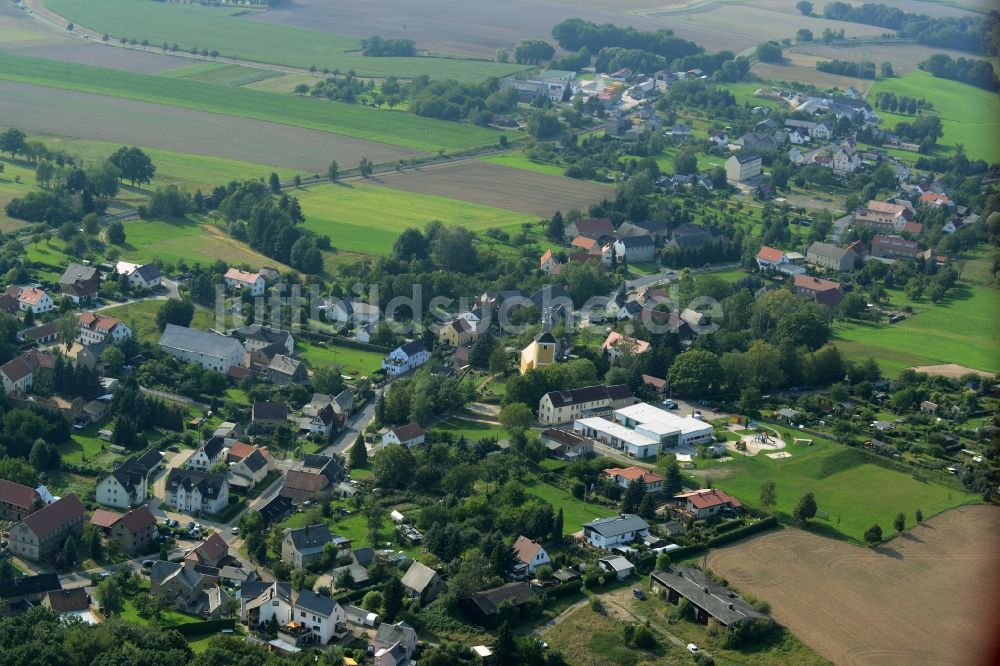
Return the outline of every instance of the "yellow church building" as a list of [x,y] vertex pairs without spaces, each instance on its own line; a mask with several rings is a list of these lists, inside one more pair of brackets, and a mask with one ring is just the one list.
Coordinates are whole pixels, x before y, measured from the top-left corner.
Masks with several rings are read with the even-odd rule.
[[556,349],[556,342],[554,337],[550,331],[544,329],[530,344],[521,351],[520,362],[520,372],[523,376],[530,369],[543,367],[555,363]]

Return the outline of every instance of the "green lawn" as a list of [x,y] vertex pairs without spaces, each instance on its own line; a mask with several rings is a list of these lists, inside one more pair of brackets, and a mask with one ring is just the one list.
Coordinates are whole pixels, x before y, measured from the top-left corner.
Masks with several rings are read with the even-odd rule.
[[[201,622],[203,620],[171,610],[163,610],[161,617],[161,626],[167,628],[181,625]],[[123,609],[118,617],[127,622],[135,624],[145,625],[149,625],[149,620],[140,617],[130,599],[125,601]]]
[[555,511],[562,509],[564,513],[564,534],[569,535],[581,530],[583,524],[597,518],[611,517],[617,513],[613,510],[597,505],[584,502],[575,498],[572,494],[552,485],[541,482],[525,483],[525,491],[530,494],[542,499],[552,505]]
[[[915,313],[898,324],[869,325],[838,323],[835,328],[835,342],[848,359],[861,360],[874,356],[890,374],[897,374],[899,370],[915,365],[955,363],[991,372],[1000,372],[1000,325],[995,315],[1000,307],[1000,291],[992,287],[973,285],[962,282],[950,291],[947,299],[935,305],[929,302],[913,303]],[[900,292],[890,291],[894,306],[899,307],[909,303]]]
[[301,339],[297,344],[297,352],[313,369],[333,365],[339,365],[344,373],[352,376],[359,375],[369,376],[381,367],[381,363],[385,355],[379,352],[338,345],[331,341],[322,346]]
[[12,231],[25,225],[23,221],[8,217],[4,210],[7,203],[15,197],[22,197],[31,191],[37,189],[34,170],[26,167],[21,163],[5,158],[0,158],[0,162],[4,167],[4,171],[0,173],[0,232],[7,232]]
[[977,495],[935,483],[919,481],[907,474],[862,461],[858,451],[814,437],[814,444],[810,447],[789,445],[790,458],[773,460],[762,454],[751,457],[736,455],[733,461],[713,464],[707,473],[713,478],[713,486],[725,490],[749,505],[758,505],[761,485],[766,479],[775,481],[777,499],[775,510],[789,517],[796,503],[806,492],[814,492],[819,512],[814,522],[860,542],[865,530],[876,522],[890,530],[895,515],[902,510],[907,516],[907,526],[912,525],[915,510],[920,508],[925,516],[931,516],[953,507],[978,501]]
[[533,216],[444,197],[409,192],[367,183],[312,185],[296,192],[306,218],[305,227],[319,234],[329,235],[335,247],[342,250],[379,255],[388,254],[400,233],[408,227],[422,228],[432,220],[463,226],[473,231],[481,231],[491,227],[513,228],[537,220]]
[[76,464],[86,462],[110,469],[113,461],[120,457],[110,450],[111,443],[101,440],[97,433],[100,429],[108,427],[107,425],[92,425],[82,430],[74,430],[70,440],[60,443],[58,447],[61,459]]
[[79,91],[292,125],[431,152],[441,149],[458,150],[496,143],[500,135],[499,131],[418,116],[404,111],[383,110],[295,95],[284,95],[231,86],[120,71],[84,65],[0,54],[0,79]]
[[[148,300],[105,309],[102,314],[115,317],[123,321],[132,329],[135,336],[138,340],[154,343],[159,339],[160,331],[156,323],[156,314],[166,301],[162,300]],[[208,308],[196,307],[194,317],[191,323],[191,328],[206,329],[215,326],[214,314]]]
[[463,436],[467,441],[474,442],[486,438],[505,439],[508,433],[500,427],[481,422],[458,418],[451,418],[432,427],[434,431],[450,433],[455,440]]
[[[933,104],[932,112],[941,116],[944,136],[938,141],[941,145],[952,147],[958,143],[964,144],[967,156],[994,162],[1000,160],[1000,102],[995,94],[970,85],[945,79],[936,78],[921,70],[914,70],[899,78],[875,80],[868,97],[874,103],[877,92],[892,92],[899,96],[906,96],[925,99]],[[886,128],[894,127],[897,122],[913,122],[916,117],[877,110]]]
[[307,68],[311,66],[347,71],[352,69],[363,77],[382,77],[391,75],[406,79],[425,73],[433,78],[453,78],[466,81],[479,81],[491,76],[502,76],[523,68],[515,64],[503,64],[480,60],[435,57],[389,58],[372,58],[361,55],[359,40],[328,33],[242,18],[243,8],[217,8],[188,4],[163,3],[144,0],[46,0],[45,4],[55,12],[86,27],[118,37],[124,36],[140,40],[147,39],[153,44],[174,43],[187,52],[193,47],[219,50],[224,58],[237,58]]
[[559,165],[537,162],[530,159],[521,152],[512,152],[505,154],[482,158],[483,161],[504,166],[550,175],[563,176],[565,169]]

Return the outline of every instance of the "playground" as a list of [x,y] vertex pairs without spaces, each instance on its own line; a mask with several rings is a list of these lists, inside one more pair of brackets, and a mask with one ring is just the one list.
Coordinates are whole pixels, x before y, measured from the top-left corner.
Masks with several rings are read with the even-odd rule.
[[[727,441],[726,445],[729,450],[745,456],[754,456],[762,452],[773,458],[783,458],[790,457],[789,453],[783,451],[787,445],[785,441],[776,430],[769,429],[758,424],[752,424],[746,428],[739,424],[732,424],[727,427],[729,432],[739,435],[739,439]],[[797,438],[795,443],[801,443]]]

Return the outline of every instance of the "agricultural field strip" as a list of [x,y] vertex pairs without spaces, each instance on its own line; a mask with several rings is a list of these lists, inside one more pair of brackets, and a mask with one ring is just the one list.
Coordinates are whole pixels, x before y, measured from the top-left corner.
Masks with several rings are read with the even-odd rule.
[[216,85],[183,79],[174,79],[15,56],[0,53],[0,79],[128,99],[296,126],[429,152],[472,148],[497,142],[500,132],[418,116],[400,111],[386,111],[316,99],[256,91],[251,89]]

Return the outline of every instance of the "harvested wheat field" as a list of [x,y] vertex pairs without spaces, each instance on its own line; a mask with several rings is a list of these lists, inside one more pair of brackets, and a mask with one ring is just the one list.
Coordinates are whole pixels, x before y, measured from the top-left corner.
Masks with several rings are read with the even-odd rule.
[[1000,587],[1000,508],[975,504],[945,512],[873,551],[796,529],[771,532],[710,553],[706,564],[736,587],[771,603],[773,617],[819,654],[838,664],[875,665],[952,664],[966,666],[991,664],[1000,607],[995,594]]
[[460,162],[432,166],[380,175],[371,181],[396,189],[451,198],[547,218],[559,209],[564,212],[570,209],[586,210],[589,205],[614,196],[614,188],[599,183],[540,173],[473,160],[464,160]]

